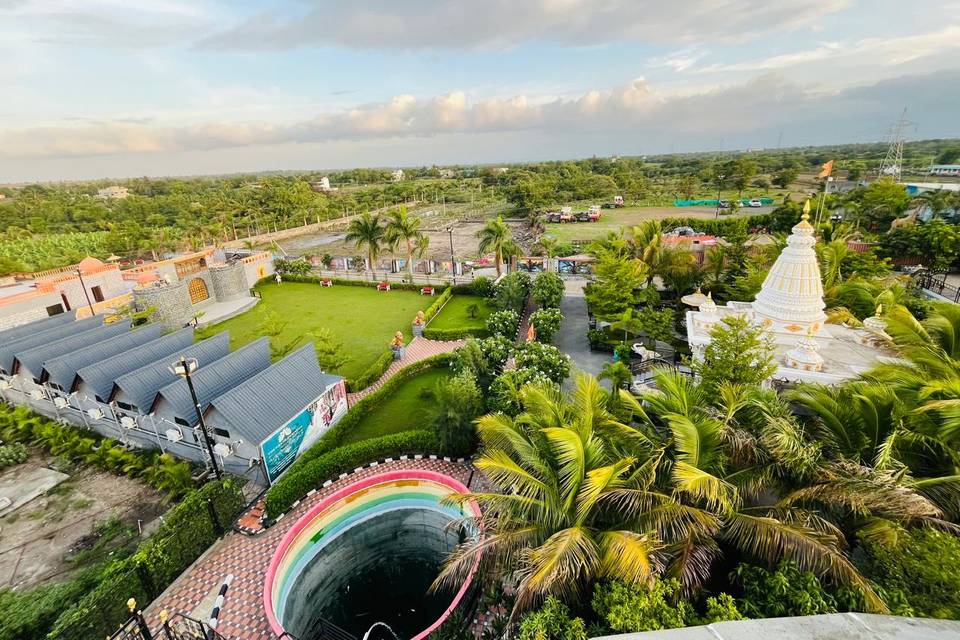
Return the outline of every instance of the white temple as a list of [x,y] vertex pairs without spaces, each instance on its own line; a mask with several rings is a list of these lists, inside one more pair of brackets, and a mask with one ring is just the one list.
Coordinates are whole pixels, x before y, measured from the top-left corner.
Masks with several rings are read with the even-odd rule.
[[875,316],[864,322],[865,329],[855,329],[841,325],[826,324],[821,276],[815,250],[814,228],[808,221],[809,202],[806,205],[802,219],[793,229],[783,250],[769,272],[754,302],[730,302],[719,308],[709,296],[699,307],[699,311],[687,311],[687,336],[694,358],[701,358],[710,340],[710,331],[726,316],[737,315],[745,316],[768,331],[776,350],[776,356],[779,367],[773,378],[793,382],[817,382],[830,384],[853,378],[870,369],[882,359],[893,356],[884,346],[883,321]]

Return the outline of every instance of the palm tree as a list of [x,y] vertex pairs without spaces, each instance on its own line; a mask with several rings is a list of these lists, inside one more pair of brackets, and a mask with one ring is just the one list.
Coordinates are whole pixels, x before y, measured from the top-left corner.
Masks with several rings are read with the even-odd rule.
[[559,239],[553,236],[541,235],[534,244],[535,247],[539,247],[544,253],[547,258],[555,257],[555,253],[559,243]]
[[649,285],[664,259],[665,248],[662,241],[662,228],[659,220],[644,220],[638,225],[631,227],[627,236],[628,245],[635,258],[640,260],[646,264],[648,268],[647,284]]
[[412,264],[414,249],[425,235],[420,231],[421,219],[409,216],[406,207],[402,206],[396,211],[391,212],[388,216],[384,231],[384,238],[393,251],[403,241],[406,247],[406,262],[408,277],[412,282]]
[[498,277],[502,274],[502,264],[504,259],[517,253],[518,248],[512,237],[512,233],[509,227],[503,220],[502,216],[498,216],[496,219],[487,221],[483,228],[476,233],[479,240],[478,251],[482,254],[492,250],[495,255],[496,269]]
[[593,581],[600,578],[621,579],[631,583],[642,582],[659,569],[658,542],[643,529],[629,524],[641,511],[632,505],[620,506],[619,491],[635,485],[634,477],[639,461],[607,445],[603,434],[616,432],[626,439],[643,437],[606,411],[607,393],[594,378],[579,376],[569,399],[551,385],[529,385],[520,393],[525,412],[515,418],[497,413],[479,418],[476,426],[485,448],[475,464],[502,492],[462,494],[450,499],[457,503],[476,501],[483,509],[479,524],[485,534],[460,545],[447,560],[436,585],[457,583],[470,570],[478,554],[482,562],[510,571],[516,568],[519,579],[514,615],[548,595],[582,595]]
[[627,342],[628,334],[636,335],[643,330],[643,323],[636,317],[634,308],[628,308],[623,312],[615,322],[611,323],[610,328],[618,331],[623,329],[624,335],[623,343]]
[[352,220],[349,225],[345,239],[349,242],[353,242],[358,251],[365,247],[368,261],[368,267],[371,271],[375,269],[375,261],[379,257],[384,239],[385,231],[379,215],[372,215],[367,211],[359,217]]

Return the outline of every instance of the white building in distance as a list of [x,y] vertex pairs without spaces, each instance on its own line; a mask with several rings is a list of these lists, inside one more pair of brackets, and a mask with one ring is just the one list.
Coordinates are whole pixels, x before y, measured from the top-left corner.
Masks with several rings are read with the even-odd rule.
[[114,185],[102,189],[98,189],[97,198],[106,200],[107,199],[122,199],[127,198],[130,194],[129,190],[125,187]]
[[401,168],[396,170],[391,173],[391,178],[393,182],[401,182],[404,178],[404,172]]

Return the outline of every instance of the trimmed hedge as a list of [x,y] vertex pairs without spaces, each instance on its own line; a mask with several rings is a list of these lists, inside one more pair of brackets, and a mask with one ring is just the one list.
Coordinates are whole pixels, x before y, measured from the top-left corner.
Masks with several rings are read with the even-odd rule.
[[[314,461],[336,450],[347,434],[364,418],[384,400],[391,395],[404,383],[426,370],[443,366],[448,366],[452,359],[452,354],[440,354],[410,365],[399,371],[377,390],[359,401],[315,444],[302,454],[287,471],[267,492],[268,513],[273,517],[282,512],[294,501],[303,497],[308,491],[317,485],[311,486],[287,502],[285,496],[290,495],[287,485],[301,486],[302,482],[299,478],[302,474],[313,474],[307,471]],[[275,495],[272,504],[284,506],[270,512],[271,494]],[[353,447],[358,442],[343,448]]]
[[61,614],[46,637],[50,640],[88,640],[95,637],[107,637],[126,621],[129,615],[125,602],[133,596],[142,606],[156,597],[231,526],[244,507],[244,500],[238,484],[231,479],[209,483],[190,494],[166,514],[158,531],[153,537],[143,542],[132,556],[112,563],[105,571],[99,583],[77,602]]
[[447,287],[425,312],[425,322],[429,323],[439,312],[444,305],[452,296],[454,292],[452,287]]
[[[330,278],[315,276],[302,276],[289,274],[291,275],[283,275],[283,281],[315,284],[319,285],[321,281],[330,280],[333,284],[343,286],[376,287],[380,282],[380,280],[358,280],[335,278]],[[426,285],[389,281],[391,289],[414,291],[419,292],[423,286],[433,286],[437,290],[444,292],[451,287],[440,285]],[[273,281],[275,276],[269,276],[259,279],[255,286]]]
[[291,505],[327,480],[332,480],[342,473],[350,471],[366,463],[384,458],[439,450],[439,445],[433,431],[416,430],[365,440],[332,450],[311,460],[297,469],[295,474],[291,468],[267,493],[265,499],[267,516],[274,518],[289,509]]
[[423,336],[428,339],[440,341],[451,341],[464,339],[472,337],[479,338],[486,338],[489,334],[489,330],[480,327],[470,328],[444,329],[432,329],[428,327],[424,329]]
[[361,374],[354,378],[347,378],[346,383],[348,391],[354,392],[362,390],[376,382],[387,370],[393,362],[394,358],[392,350],[388,350],[378,357],[376,361]]
[[745,223],[747,229],[769,226],[773,219],[770,213],[731,218],[705,219],[682,217],[669,217],[661,220],[661,226],[664,231],[668,231],[678,227],[687,226],[710,235],[724,236],[734,230],[737,225]]

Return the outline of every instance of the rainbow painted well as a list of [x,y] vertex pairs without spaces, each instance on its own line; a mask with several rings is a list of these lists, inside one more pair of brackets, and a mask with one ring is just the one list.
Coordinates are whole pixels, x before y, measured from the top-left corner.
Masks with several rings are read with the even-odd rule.
[[[273,631],[278,635],[285,631],[284,624],[300,613],[287,610],[289,603],[305,597],[302,577],[312,570],[317,571],[315,563],[336,552],[338,545],[346,544],[346,536],[363,536],[368,527],[373,528],[398,519],[415,518],[417,514],[430,520],[432,527],[462,519],[466,515],[480,515],[476,505],[472,504],[462,508],[441,504],[443,498],[457,492],[467,492],[466,487],[456,480],[443,474],[422,470],[403,470],[383,473],[351,484],[325,498],[297,521],[284,537],[276,550],[268,571],[264,587],[264,606]],[[466,591],[472,578],[472,574],[453,596],[449,605],[439,618],[412,639],[417,640],[425,637],[440,625],[459,603]],[[355,569],[350,561],[336,563],[336,571],[344,573],[340,581],[349,580],[351,570]]]

